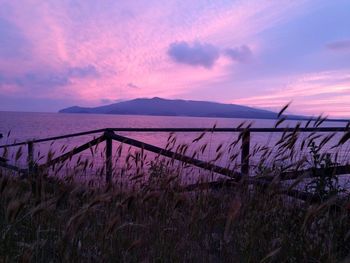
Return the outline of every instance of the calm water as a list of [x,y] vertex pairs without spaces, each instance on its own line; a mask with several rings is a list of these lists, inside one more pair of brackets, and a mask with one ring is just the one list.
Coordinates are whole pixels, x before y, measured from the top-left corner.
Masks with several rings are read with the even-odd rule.
[[[181,127],[179,128],[198,127],[209,128],[216,124],[219,127],[236,127],[241,123],[246,120],[242,119],[216,118],[180,117],[120,115],[77,114],[40,113],[16,112],[0,112],[0,133],[6,134],[11,131],[10,141],[16,140],[18,141],[66,134],[103,128],[114,127],[150,127],[154,128],[159,127]],[[272,120],[257,120],[247,120],[253,123],[253,127],[273,127],[276,121]],[[151,142],[158,142],[159,136],[153,133],[145,133],[141,135],[142,138]],[[333,127],[338,127],[345,126],[345,122],[326,122],[322,126]],[[297,121],[288,121],[283,124],[292,127],[296,126]],[[262,140],[267,135],[258,136]],[[1,143],[5,143],[4,139],[2,139]]]
[[[31,139],[35,139],[97,129],[112,127],[150,127],[154,128],[159,127],[181,127],[186,128],[190,127],[205,128],[209,128],[214,126],[231,128],[236,127],[245,120],[241,119],[215,118],[179,117],[112,115],[78,114],[36,113],[8,112],[0,112],[0,133],[3,133],[4,138],[0,139],[0,144],[10,143],[16,141],[25,141]],[[222,144],[220,151],[227,152],[230,144],[237,138],[238,134],[223,133],[206,134],[200,143],[192,143],[192,140],[198,137],[198,133],[185,134],[177,133],[177,143],[187,143],[191,144],[190,153],[199,149],[204,143],[208,144],[206,151],[199,157],[204,160],[212,160],[216,158],[218,145]],[[44,158],[40,161],[40,156],[44,156],[48,153],[49,149],[53,149],[57,156],[60,148],[64,145],[68,146],[67,150],[71,149],[80,144],[85,143],[94,136],[82,136],[82,137],[59,140],[53,143],[43,143],[35,145],[36,155],[39,162],[43,162]],[[169,133],[122,133],[122,135],[128,136],[152,144],[162,147],[165,147]],[[251,135],[251,145],[253,149],[255,145],[264,145],[271,146],[280,138],[281,134],[264,134],[260,133]],[[275,121],[273,120],[249,120],[253,127],[274,127]],[[239,164],[235,162],[230,163],[228,154],[225,154],[215,162],[223,166],[232,167]],[[339,122],[329,122],[323,124],[323,126],[334,127],[340,127],[345,125],[345,123]],[[283,125],[293,127],[296,125],[297,121],[287,121]],[[26,156],[23,154],[19,161],[23,166]],[[9,152],[14,155],[18,149],[13,149]],[[97,162],[101,162],[104,159],[96,156]],[[118,148],[118,143],[114,143],[113,148]],[[260,158],[259,154],[252,159],[253,164],[255,158]],[[86,157],[91,153],[87,152],[82,155]],[[11,136],[6,137],[9,131]],[[343,149],[343,153],[349,150]],[[100,148],[101,155],[103,153]]]

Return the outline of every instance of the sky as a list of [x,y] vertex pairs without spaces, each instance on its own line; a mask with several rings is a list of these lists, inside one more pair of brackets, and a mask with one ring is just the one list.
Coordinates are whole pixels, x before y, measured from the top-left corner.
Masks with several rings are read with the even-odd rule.
[[344,0],[244,0],[169,0],[165,1],[157,0],[0,0],[0,111],[40,111],[55,112],[62,108],[75,105],[86,106],[97,106],[135,98],[155,97],[210,101],[239,104],[273,110],[278,110],[291,101],[290,112],[299,114],[316,115],[323,114],[333,117],[350,117],[350,0]]

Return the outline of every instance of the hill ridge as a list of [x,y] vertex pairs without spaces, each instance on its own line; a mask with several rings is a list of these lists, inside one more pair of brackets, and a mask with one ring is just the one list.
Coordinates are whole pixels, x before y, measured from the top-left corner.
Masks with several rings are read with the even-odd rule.
[[[138,115],[163,116],[177,116],[200,117],[211,117],[234,118],[274,119],[279,115],[275,112],[236,104],[229,104],[207,101],[186,100],[180,99],[174,99],[174,100],[157,97],[152,98],[138,98],[97,107],[87,107],[73,106],[60,110],[59,113],[81,113],[104,114]],[[288,115],[288,119],[301,119],[301,116]]]

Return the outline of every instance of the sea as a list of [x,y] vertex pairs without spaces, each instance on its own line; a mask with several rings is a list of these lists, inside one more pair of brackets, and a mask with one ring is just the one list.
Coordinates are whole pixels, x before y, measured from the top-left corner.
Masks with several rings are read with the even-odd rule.
[[[277,120],[225,118],[188,117],[176,116],[149,116],[127,115],[81,114],[49,113],[19,112],[0,112],[0,133],[4,136],[0,140],[1,145],[86,131],[105,128],[234,128],[241,125],[259,128],[271,128],[275,126]],[[180,145],[188,145],[187,155],[205,161],[209,161],[217,165],[239,171],[240,167],[240,142],[236,143],[239,133],[214,133],[208,132],[199,140],[201,133],[178,133],[174,134],[150,132],[137,133],[133,132],[122,132],[118,134],[160,147],[169,147],[169,135],[173,145],[173,151]],[[251,133],[251,156],[250,163],[252,167],[251,172],[270,166],[277,165],[283,166],[303,158],[310,159],[306,162],[311,164],[313,159],[311,145],[305,145],[301,147],[302,142],[313,134],[300,134],[293,152],[279,152],[278,147],[281,143],[281,133]],[[100,134],[95,134],[35,144],[35,161],[40,164],[45,162],[48,158],[54,158],[90,140]],[[134,157],[138,149],[113,141],[114,169],[132,174],[139,165]],[[90,167],[90,173],[97,173],[103,176],[103,170],[97,167],[104,167],[104,144],[93,150],[87,150],[78,157],[68,160],[64,170],[67,171],[88,160],[94,163],[94,165],[85,165],[85,176]],[[11,164],[26,168],[27,147],[9,147],[0,151],[0,156],[5,156]],[[339,132],[328,142],[324,148],[337,158],[338,163],[348,163],[349,146],[345,144],[340,148],[333,148],[344,134]],[[148,169],[153,165],[157,157],[155,154],[142,152],[142,169]],[[345,127],[346,122],[325,121],[321,127]],[[278,127],[295,127],[300,121],[289,121],[282,122]],[[314,138],[317,143],[321,142],[323,138],[330,134],[324,133]],[[191,180],[200,173],[198,169],[189,171]],[[125,164],[125,159],[129,154],[128,162],[134,162],[134,167]],[[294,159],[287,160],[290,155],[295,155]],[[307,122],[300,122],[302,127]],[[266,149],[271,149],[267,155]],[[122,153],[118,150],[122,149]]]

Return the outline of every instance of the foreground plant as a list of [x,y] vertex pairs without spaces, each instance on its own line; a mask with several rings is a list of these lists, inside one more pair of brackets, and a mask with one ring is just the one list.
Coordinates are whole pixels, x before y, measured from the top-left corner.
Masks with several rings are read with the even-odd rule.
[[[330,200],[314,205],[291,201],[278,194],[276,189],[247,192],[239,184],[235,187],[216,190],[204,189],[188,193],[179,190],[179,186],[165,173],[164,163],[152,173],[158,178],[164,177],[156,191],[154,185],[158,180],[150,179],[151,187],[146,182],[138,191],[122,192],[112,186],[101,188],[91,188],[78,184],[66,184],[61,181],[47,178],[43,180],[41,199],[39,203],[31,189],[32,181],[10,177],[2,174],[0,180],[0,255],[3,262],[21,261],[44,262],[138,262],[142,261],[177,262],[191,261],[200,262],[291,262],[310,261],[333,262],[346,258],[350,253],[349,238],[350,221],[347,208],[348,200]],[[333,209],[335,204],[339,209]]]
[[[103,165],[100,169],[93,159],[77,158],[75,166],[69,167],[62,163],[50,169],[39,169],[24,179],[0,169],[0,262],[198,262],[336,262],[350,259],[350,224],[349,215],[350,203],[345,191],[338,183],[334,171],[338,166],[337,153],[332,155],[323,147],[333,139],[332,135],[311,133],[302,139],[299,122],[293,131],[284,132],[274,145],[255,145],[251,150],[250,157],[259,156],[258,161],[250,164],[250,173],[256,177],[238,177],[212,183],[204,180],[192,185],[184,183],[185,175],[194,176],[194,172],[173,158],[163,159],[157,156],[150,161],[143,150],[135,151],[129,147],[124,157],[121,143],[117,148],[116,159],[125,163],[121,169],[114,168],[111,182],[98,184],[105,173]],[[177,143],[175,135],[171,133],[165,148],[174,152],[200,159],[202,155],[210,152],[210,144],[200,141],[209,133],[202,133],[192,141],[192,145]],[[227,146],[221,144],[213,146],[210,163],[215,164],[223,158],[228,160],[227,169],[234,170],[240,168],[237,162],[241,136]],[[350,137],[346,132],[334,148],[343,146]],[[277,128],[284,120],[282,114],[286,107],[278,115]],[[98,145],[91,149],[92,158],[98,154]],[[320,126],[325,119],[321,118],[313,122],[315,127]],[[87,177],[86,182],[75,179],[81,174]],[[22,157],[19,150],[15,156],[16,161]],[[52,160],[54,154],[50,152],[47,159]],[[61,177],[63,169],[67,174]],[[299,173],[306,170],[312,173]],[[193,145],[198,148],[191,151]],[[95,179],[90,174],[97,174]],[[311,125],[311,120],[305,126]]]

